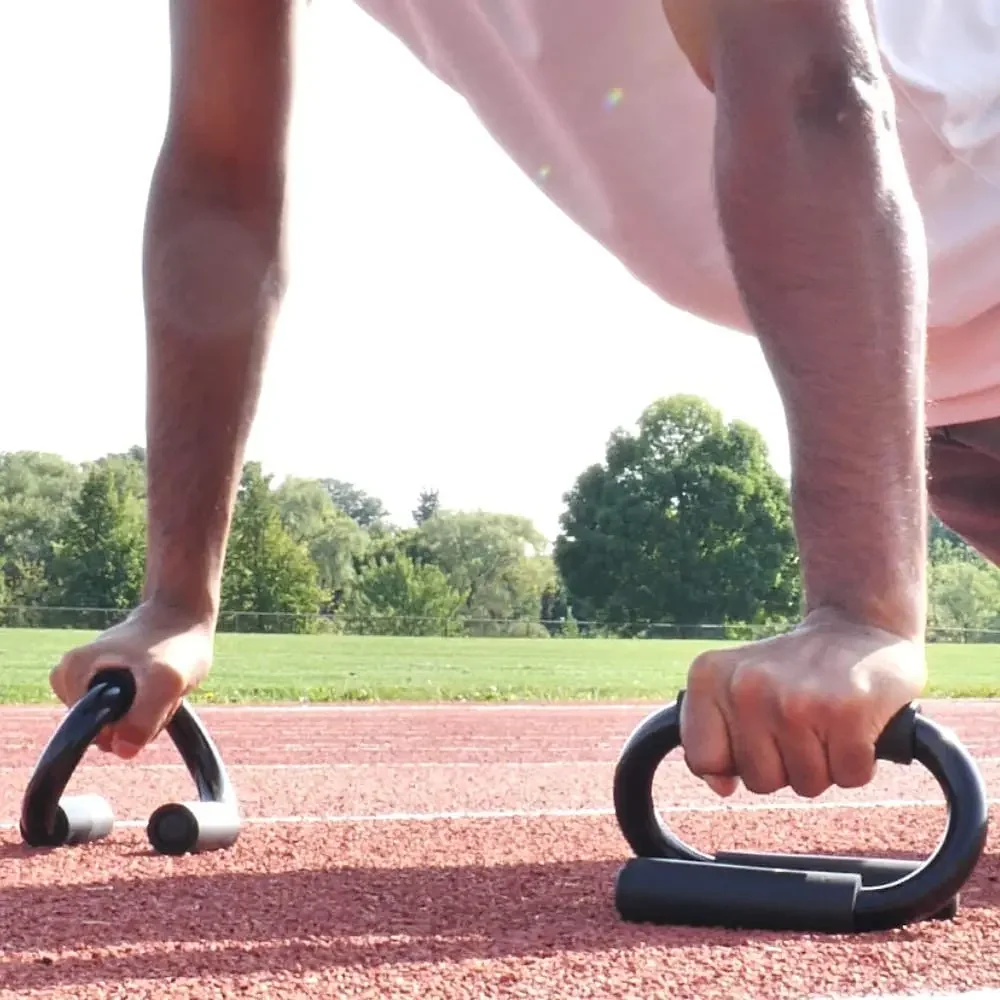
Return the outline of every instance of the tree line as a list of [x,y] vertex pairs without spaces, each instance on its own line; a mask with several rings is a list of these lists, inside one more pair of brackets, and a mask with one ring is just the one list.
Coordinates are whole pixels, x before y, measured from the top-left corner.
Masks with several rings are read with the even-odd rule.
[[[251,630],[311,630],[320,628],[416,635],[462,633],[472,621],[493,634],[656,634],[650,624],[735,624],[780,629],[796,618],[801,605],[801,583],[787,485],[771,464],[760,432],[742,421],[725,422],[719,412],[697,396],[674,396],[646,407],[633,431],[617,429],[607,443],[604,461],[583,470],[565,494],[559,534],[551,547],[529,519],[515,514],[446,509],[434,488],[420,492],[404,523],[392,520],[382,501],[354,484],[333,478],[289,478],[278,484],[251,460],[243,469],[223,577],[222,608],[228,621],[243,615]],[[145,456],[142,447],[77,465],[51,453],[0,452],[0,606],[24,608],[100,608],[127,611],[140,600],[145,556]],[[1000,573],[936,520],[931,523],[930,625],[938,628],[989,629],[1000,626]]]

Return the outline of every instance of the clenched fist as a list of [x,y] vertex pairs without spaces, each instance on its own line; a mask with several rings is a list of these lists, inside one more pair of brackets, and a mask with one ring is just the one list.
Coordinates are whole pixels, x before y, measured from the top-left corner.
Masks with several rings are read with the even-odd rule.
[[681,713],[681,734],[687,766],[722,796],[732,795],[741,781],[753,793],[768,794],[787,786],[803,797],[816,797],[832,786],[855,789],[868,783],[875,773],[875,744],[895,713],[919,696],[927,682],[923,644],[849,621],[832,611],[813,612],[794,632],[735,648],[709,652],[698,657],[691,666]]
[[102,633],[91,642],[66,653],[50,675],[51,688],[65,705],[72,705],[84,695],[93,676],[106,668],[130,669],[136,684],[135,699],[127,714],[118,722],[103,729],[96,740],[98,746],[125,759],[134,758],[167,724],[183,698],[200,684],[211,668],[214,637],[214,623],[195,619],[173,610],[148,603],[137,608],[126,620]]

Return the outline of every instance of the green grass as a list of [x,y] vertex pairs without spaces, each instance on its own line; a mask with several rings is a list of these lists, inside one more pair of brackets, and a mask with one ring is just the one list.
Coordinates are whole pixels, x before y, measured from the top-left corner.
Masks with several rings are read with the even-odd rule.
[[[194,697],[195,702],[353,701],[670,700],[683,685],[689,662],[701,650],[718,647],[721,643],[665,640],[462,638],[451,639],[220,634],[212,673]],[[65,630],[0,629],[0,703],[41,703],[54,701],[48,686],[48,673],[64,652],[97,633]],[[985,645],[933,645],[929,650],[931,683],[926,695],[990,697],[1000,695],[1000,647]]]

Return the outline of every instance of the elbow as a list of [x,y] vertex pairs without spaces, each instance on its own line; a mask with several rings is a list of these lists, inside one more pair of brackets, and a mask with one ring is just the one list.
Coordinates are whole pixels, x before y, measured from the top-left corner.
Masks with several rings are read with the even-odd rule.
[[714,65],[715,88],[720,112],[731,126],[740,121],[760,134],[777,129],[792,131],[804,138],[848,138],[853,135],[890,130],[894,124],[894,103],[891,88],[882,69],[868,16],[851,0],[760,0],[728,7],[736,12],[719,16]]
[[798,133],[806,137],[814,135],[834,138],[886,133],[894,128],[894,103],[890,87],[879,69],[845,51],[830,52],[820,49],[803,53],[800,70],[789,83],[785,100],[790,111],[791,121]]
[[283,240],[286,211],[286,176],[284,159],[241,156],[237,149],[225,155],[201,148],[196,144],[168,131],[154,169],[148,199],[148,223],[155,224],[164,220],[195,216],[229,221],[231,225],[251,232],[262,251],[284,270],[284,253]]
[[176,331],[182,329],[204,336],[268,330],[288,290],[288,269],[285,233],[285,189],[283,172],[274,169],[249,171],[229,164],[190,157],[166,144],[156,165],[149,192],[144,235],[144,279],[147,303],[153,316]]

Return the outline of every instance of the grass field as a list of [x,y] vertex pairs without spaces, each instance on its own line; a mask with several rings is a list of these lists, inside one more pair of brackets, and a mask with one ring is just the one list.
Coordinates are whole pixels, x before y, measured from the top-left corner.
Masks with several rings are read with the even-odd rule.
[[[689,662],[700,650],[719,647],[720,643],[669,640],[410,638],[220,634],[212,674],[192,699],[197,702],[329,701],[662,700],[672,699],[683,685]],[[64,652],[96,634],[82,631],[0,629],[0,703],[40,703],[54,701],[48,686],[48,673]],[[993,697],[1000,694],[1000,645],[934,645],[930,647],[930,683],[927,696]]]

